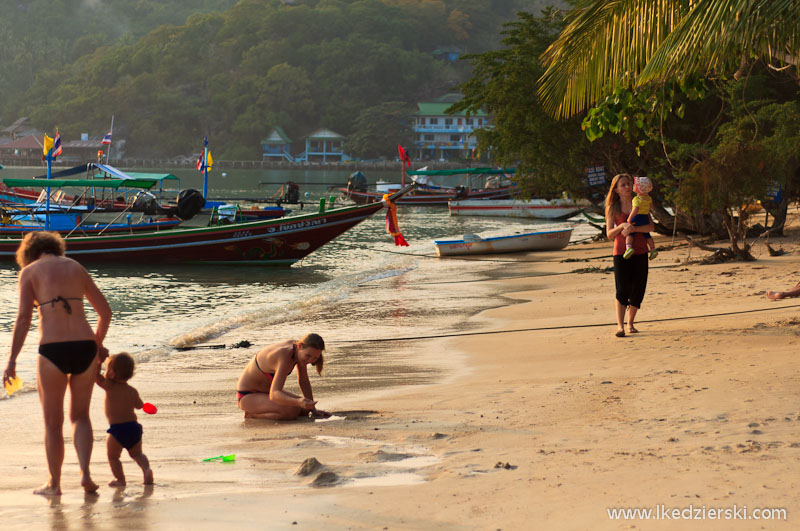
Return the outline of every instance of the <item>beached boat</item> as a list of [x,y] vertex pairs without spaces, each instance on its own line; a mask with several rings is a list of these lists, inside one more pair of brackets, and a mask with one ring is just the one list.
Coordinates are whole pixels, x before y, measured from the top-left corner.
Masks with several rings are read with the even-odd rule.
[[[184,227],[180,225],[174,229],[130,234],[86,235],[74,233],[66,238],[68,256],[83,262],[112,262],[150,264],[175,263],[224,264],[251,264],[287,266],[303,258],[383,208],[383,203],[371,203],[366,205],[327,209],[322,206],[316,211],[288,218],[237,223],[206,227]],[[0,238],[0,259],[13,260],[20,238]],[[4,180],[8,186],[54,186],[57,181],[30,180],[26,183],[10,182],[20,180]],[[392,201],[412,189],[412,185],[390,196]],[[117,184],[103,181],[109,185]]]
[[[514,173],[516,169],[468,168],[453,170],[411,170],[406,172],[417,185],[415,190],[397,201],[401,205],[416,205],[425,206],[436,205],[443,206],[453,200],[468,198],[477,200],[510,198],[516,192],[516,188],[506,176]],[[393,189],[399,189],[404,183],[392,185],[382,182],[379,190],[372,192],[367,190],[366,177],[357,178],[361,172],[354,172],[349,181],[347,187],[337,189],[345,199],[349,199],[359,204],[381,201],[384,193]]]
[[[79,216],[71,217],[64,217],[52,216],[51,223],[48,230],[58,232],[65,236],[73,233],[98,235],[110,233],[127,233],[164,230],[175,228],[182,222],[179,218],[166,218],[154,219],[141,217],[135,220],[127,219],[123,222],[96,222],[86,223]],[[27,216],[9,223],[0,223],[0,235],[8,237],[19,236],[29,233],[46,230],[45,214],[37,214],[35,217]]]
[[542,199],[520,200],[516,199],[496,200],[467,200],[452,200],[448,204],[450,215],[487,216],[525,218],[556,219],[564,219],[574,216],[584,207],[591,205],[587,202],[579,202],[569,199],[558,199],[548,200]]
[[[100,181],[108,179],[130,181],[132,185],[125,185],[122,189],[135,191],[145,189],[154,194],[153,199],[159,198],[163,200],[165,195],[176,195],[180,187],[180,178],[170,173],[124,172],[110,165],[98,163],[88,163],[50,173],[50,179],[61,180],[83,179]],[[84,188],[83,192],[75,195],[67,194],[62,191],[57,192],[57,197],[51,197],[51,203],[70,205],[89,205],[95,208],[109,211],[126,209],[128,203],[133,202],[134,198],[118,195],[106,197],[101,193],[94,193],[94,184]],[[22,180],[18,183],[11,185],[0,183],[0,203],[15,205],[29,205],[46,202],[45,192],[38,184],[28,185],[26,180]],[[47,179],[46,174],[32,179]],[[147,186],[141,186],[145,182],[153,182]],[[174,184],[165,189],[168,183]],[[103,189],[102,184],[97,187]]]
[[563,249],[569,243],[573,228],[557,230],[534,232],[495,237],[483,238],[473,234],[468,234],[459,240],[434,240],[437,256],[447,256],[506,253],[536,251],[557,250]]

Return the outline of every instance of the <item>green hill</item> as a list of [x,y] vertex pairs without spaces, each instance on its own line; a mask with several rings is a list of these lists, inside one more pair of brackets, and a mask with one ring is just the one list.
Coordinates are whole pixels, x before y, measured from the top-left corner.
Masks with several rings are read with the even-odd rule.
[[502,23],[514,18],[517,9],[535,10],[545,3],[519,0],[282,0],[243,0],[230,7],[231,2],[62,0],[51,2],[29,2],[27,12],[12,2],[2,2],[14,16],[0,23],[0,43],[15,43],[24,25],[24,44],[0,51],[0,89],[9,94],[0,111],[5,123],[21,115],[29,115],[36,126],[49,131],[58,126],[66,139],[84,132],[102,133],[115,115],[115,138],[126,138],[129,155],[168,156],[196,151],[199,140],[208,133],[218,157],[260,158],[259,140],[278,124],[295,140],[318,127],[327,127],[345,135],[352,133],[359,114],[389,101],[407,105],[442,94],[469,77],[468,62],[447,60],[447,51],[479,53],[496,45]]

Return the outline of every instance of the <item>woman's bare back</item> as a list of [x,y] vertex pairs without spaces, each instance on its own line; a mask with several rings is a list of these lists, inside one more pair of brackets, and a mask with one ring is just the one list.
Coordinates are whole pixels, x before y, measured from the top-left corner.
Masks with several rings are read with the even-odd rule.
[[93,340],[95,336],[86,318],[83,301],[90,281],[87,272],[74,260],[61,256],[46,255],[24,268],[20,276],[20,290],[29,289],[37,307],[40,320],[40,343],[44,344],[65,341]]

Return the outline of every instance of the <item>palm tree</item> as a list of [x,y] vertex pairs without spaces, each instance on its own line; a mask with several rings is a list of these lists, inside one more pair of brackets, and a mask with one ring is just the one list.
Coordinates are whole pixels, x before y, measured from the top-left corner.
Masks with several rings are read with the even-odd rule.
[[683,79],[691,74],[707,76],[739,75],[752,60],[760,59],[777,69],[796,67],[800,52],[800,3],[796,0],[579,0],[577,6],[569,15],[568,25],[541,57],[547,69],[540,80],[539,93],[544,109],[555,117],[566,118],[582,111],[619,87],[637,87],[648,83]]

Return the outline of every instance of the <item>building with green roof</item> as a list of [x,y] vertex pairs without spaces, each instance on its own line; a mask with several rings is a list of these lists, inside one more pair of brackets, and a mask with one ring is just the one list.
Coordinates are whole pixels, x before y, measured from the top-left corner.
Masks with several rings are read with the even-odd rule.
[[454,94],[448,94],[435,101],[417,103],[418,110],[414,115],[415,157],[424,160],[443,160],[469,158],[472,151],[477,146],[477,139],[474,134],[475,129],[492,127],[488,114],[482,111],[468,116],[465,111],[449,114],[445,111],[453,104],[460,100],[460,95]]

